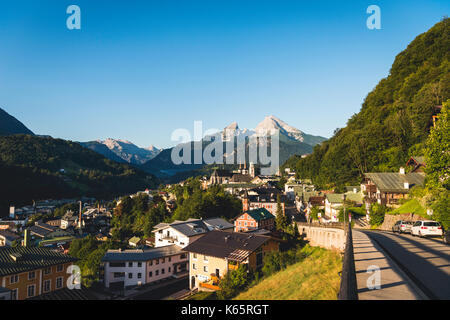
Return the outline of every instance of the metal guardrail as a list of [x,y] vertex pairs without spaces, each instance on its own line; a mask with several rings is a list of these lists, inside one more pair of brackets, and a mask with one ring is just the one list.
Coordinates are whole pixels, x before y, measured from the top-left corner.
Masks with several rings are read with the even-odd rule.
[[338,295],[338,300],[358,300],[357,285],[355,266],[354,257],[353,245],[352,240],[352,229],[350,223],[346,227],[347,233],[346,242],[344,254],[343,265],[341,274],[341,278],[340,289]]

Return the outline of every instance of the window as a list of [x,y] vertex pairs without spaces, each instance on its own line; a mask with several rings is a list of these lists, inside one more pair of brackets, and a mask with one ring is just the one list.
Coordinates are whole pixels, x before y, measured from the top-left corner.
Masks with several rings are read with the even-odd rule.
[[44,292],[49,292],[51,289],[51,280],[45,280],[44,283],[43,288]]
[[161,274],[165,274],[165,269],[163,269],[165,268],[161,269]]
[[171,267],[168,267],[168,271],[170,274],[171,271]]
[[153,260],[150,260],[149,262],[149,266],[152,266],[153,264]]
[[195,253],[193,253],[193,259],[197,260],[195,259],[197,259],[197,254]]
[[63,277],[58,277],[56,280],[56,288],[59,289],[63,287]]
[[10,278],[10,284],[17,283],[19,278],[19,276],[17,275],[12,275]]
[[149,273],[149,277],[152,277],[153,275],[151,271]]
[[181,254],[180,257],[180,259],[185,259],[186,258],[186,254]]
[[171,257],[168,257],[168,262],[171,262]]
[[142,273],[138,273],[137,275],[138,279],[141,279],[142,277]]
[[128,267],[133,267],[133,263],[131,262],[129,262],[128,265]]
[[125,276],[125,273],[123,272],[114,272],[113,274],[114,278],[121,278]]
[[35,294],[35,285],[29,285],[27,289],[28,297],[33,297]]
[[159,274],[159,270],[156,270],[155,272],[155,276],[158,276]]
[[165,258],[162,258],[162,259],[161,263],[165,263]]
[[28,273],[28,280],[36,279],[35,278],[35,271],[32,271]]
[[57,265],[56,270],[58,272],[62,272],[64,268],[64,266],[62,265]]
[[204,272],[208,272],[208,266],[204,266],[204,269],[203,267]]
[[112,267],[125,267],[126,265],[125,263],[121,262],[109,262],[109,266]]
[[47,275],[51,273],[51,267],[44,269],[44,274]]
[[129,279],[132,279],[133,277],[133,273],[129,273],[128,276]]
[[142,263],[140,262],[138,262],[138,267],[142,267]]
[[194,262],[192,266],[193,270],[197,270],[196,265]]
[[18,298],[18,289],[16,288],[17,289],[13,289],[11,292],[11,299],[13,300],[17,300]]
[[204,258],[204,262],[208,262],[208,258],[205,254]]
[[156,259],[155,262],[156,265],[160,264],[159,263],[159,259]]

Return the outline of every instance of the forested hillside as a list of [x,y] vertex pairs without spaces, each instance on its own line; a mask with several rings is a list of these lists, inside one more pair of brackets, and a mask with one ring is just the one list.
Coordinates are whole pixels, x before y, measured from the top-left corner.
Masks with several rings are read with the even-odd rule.
[[75,142],[27,135],[12,135],[0,137],[0,205],[3,215],[5,206],[12,204],[18,205],[25,204],[30,204],[32,200],[51,198],[72,197],[84,195],[102,198],[107,198],[132,192],[148,187],[158,186],[156,178],[127,164],[120,164],[106,158],[93,151],[87,149]]
[[448,18],[437,24],[427,32],[418,36],[407,48],[396,57],[388,77],[381,80],[374,90],[368,94],[360,111],[349,119],[346,127],[338,130],[331,139],[314,148],[314,153],[303,159],[295,155],[285,163],[286,167],[295,168],[300,177],[313,179],[314,183],[324,187],[342,186],[346,184],[358,183],[362,174],[369,171],[397,171],[399,166],[403,166],[411,155],[423,155],[426,139],[432,125],[432,116],[436,106],[441,105],[450,98],[450,27]]

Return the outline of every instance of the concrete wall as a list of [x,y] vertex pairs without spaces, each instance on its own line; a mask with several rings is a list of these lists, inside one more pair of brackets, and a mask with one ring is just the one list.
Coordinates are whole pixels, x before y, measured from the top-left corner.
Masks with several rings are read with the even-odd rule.
[[[393,226],[397,221],[401,220],[412,221],[414,222],[420,220],[426,220],[426,219],[416,214],[404,214],[394,215],[386,214],[384,220],[383,224],[379,227],[380,230],[391,231]],[[432,220],[432,217],[430,217],[430,220]]]
[[326,249],[334,249],[344,251],[345,247],[345,233],[343,229],[322,227],[316,226],[309,226],[301,224],[298,224],[298,229],[300,234],[305,236],[311,246],[317,246],[322,247]]

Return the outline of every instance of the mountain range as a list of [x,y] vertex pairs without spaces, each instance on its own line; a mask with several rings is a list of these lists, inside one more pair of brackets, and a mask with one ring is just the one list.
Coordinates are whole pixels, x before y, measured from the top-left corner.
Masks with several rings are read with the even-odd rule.
[[[268,116],[253,129],[240,129],[237,122],[234,122],[224,128],[218,135],[224,144],[223,150],[226,151],[226,141],[233,139],[237,139],[242,136],[247,137],[246,144],[246,162],[249,163],[248,155],[248,151],[252,142],[252,138],[264,136],[271,130],[279,130],[280,135],[279,144],[279,157],[280,163],[284,163],[287,159],[293,155],[303,155],[311,153],[316,145],[328,140],[326,138],[307,134],[289,125],[275,116]],[[198,170],[206,165],[206,163],[198,164],[173,164],[171,157],[173,147],[162,151],[155,157],[142,165],[141,168],[146,171],[156,175],[157,177],[169,179],[172,183],[177,181],[172,178],[178,175],[185,177],[184,172]],[[203,149],[210,143],[211,138],[201,140]],[[194,142],[188,142],[191,146],[191,159],[194,159]],[[176,147],[181,148],[183,144],[181,144]],[[236,154],[236,147],[232,153]],[[234,163],[237,163],[235,159]]]
[[141,148],[137,146],[129,141],[125,140],[109,138],[103,141],[99,140],[87,142],[81,142],[80,144],[85,147],[97,152],[112,160],[119,162],[124,162],[129,163],[135,165],[140,165],[152,159],[159,154],[162,150],[157,148],[153,146],[146,148]]
[[[159,178],[172,179],[171,182],[177,182],[177,175],[184,177],[189,176],[188,172],[203,168],[206,164],[205,162],[198,164],[173,164],[171,155],[173,148],[161,149],[151,146],[147,148],[142,148],[137,146],[131,142],[126,140],[109,138],[105,140],[99,140],[84,142],[78,142],[83,148],[89,149],[106,158],[122,164],[129,164],[147,173],[153,174]],[[260,137],[274,129],[279,131],[280,135],[279,147],[280,151],[279,156],[280,163],[285,162],[291,155],[303,155],[311,153],[316,145],[322,143],[326,138],[307,134],[296,128],[289,125],[275,116],[271,115],[266,117],[253,129],[240,129],[236,121],[224,128],[219,134],[224,144],[224,150],[226,150],[225,142],[231,138],[236,139],[243,136],[246,137],[246,162],[249,163],[248,152],[253,142],[252,138]],[[19,121],[0,108],[0,133],[4,135],[20,134],[35,135]],[[210,143],[210,139],[204,139],[202,143],[203,149]],[[35,136],[50,139],[53,139],[49,136]],[[191,149],[193,153],[194,147],[194,142],[188,142],[192,144]],[[236,157],[236,147],[231,153]],[[39,144],[40,139],[32,141]],[[195,159],[192,153],[191,159]],[[238,163],[236,158],[234,163]],[[51,157],[50,153],[46,156]]]

